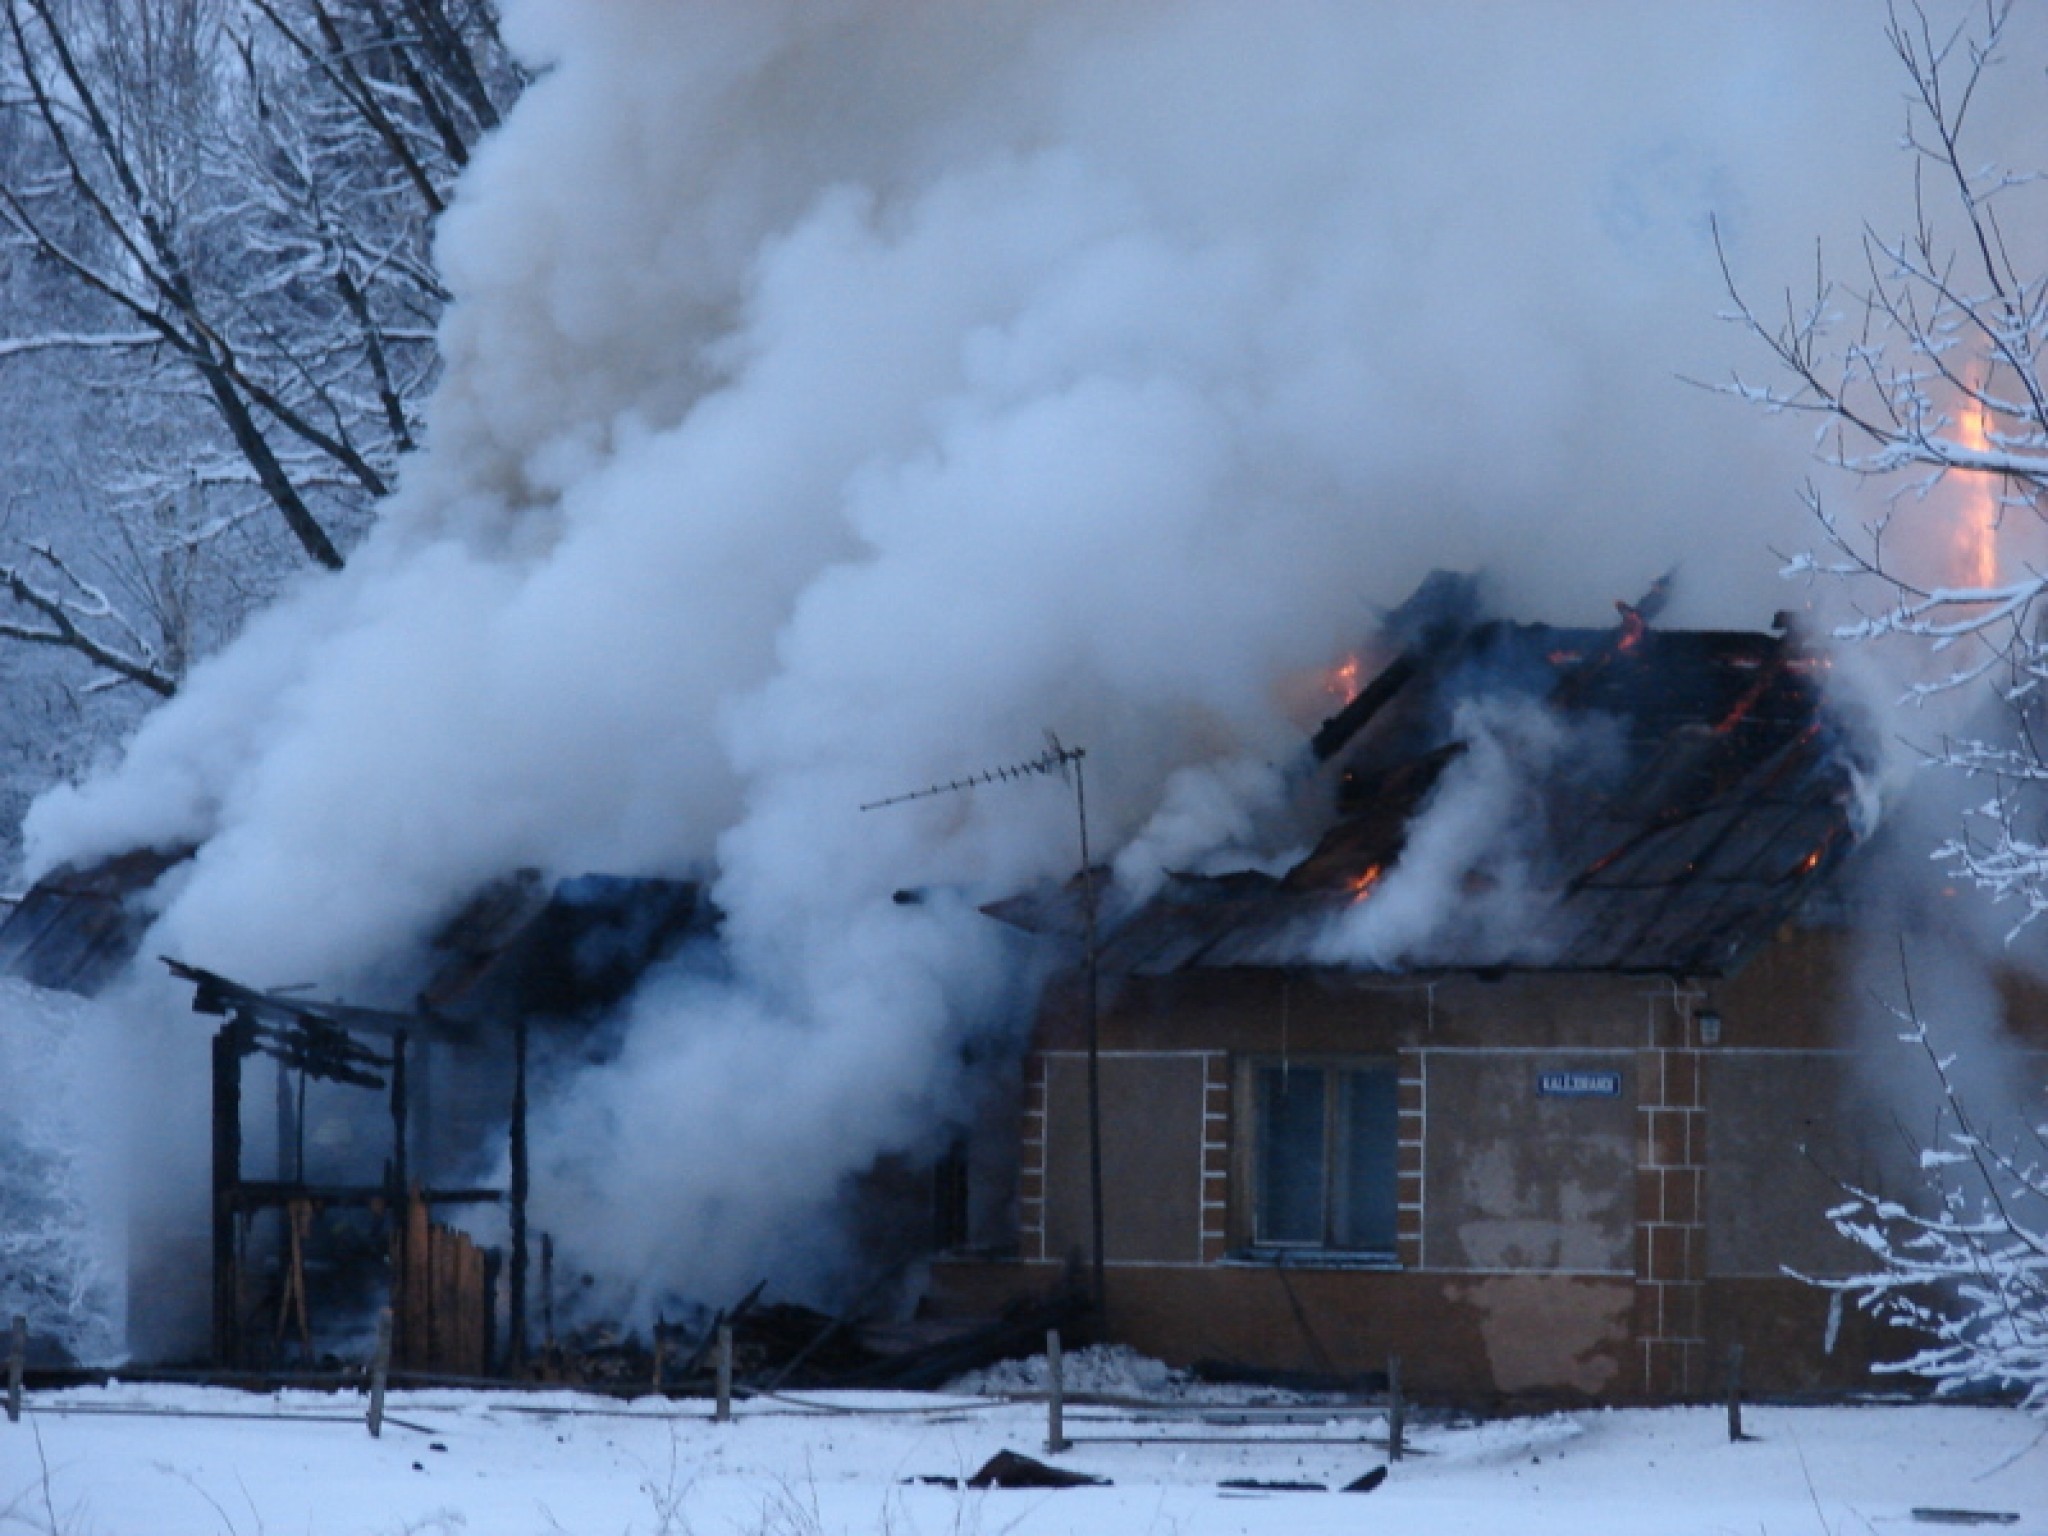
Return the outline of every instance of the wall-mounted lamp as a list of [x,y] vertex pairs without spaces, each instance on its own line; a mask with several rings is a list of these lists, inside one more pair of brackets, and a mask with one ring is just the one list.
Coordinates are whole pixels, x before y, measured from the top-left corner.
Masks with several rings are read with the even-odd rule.
[[1704,1046],[1715,1046],[1720,1043],[1722,1036],[1722,1019],[1718,1012],[1708,1012],[1696,1013],[1695,1020],[1697,1025],[1699,1042]]

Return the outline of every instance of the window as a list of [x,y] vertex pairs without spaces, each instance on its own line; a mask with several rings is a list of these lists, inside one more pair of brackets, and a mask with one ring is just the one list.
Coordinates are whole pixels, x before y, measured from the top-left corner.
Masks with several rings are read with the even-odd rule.
[[1349,1064],[1260,1062],[1251,1067],[1253,1146],[1252,1242],[1256,1248],[1317,1249],[1390,1256],[1396,1251],[1398,1086],[1392,1062]]

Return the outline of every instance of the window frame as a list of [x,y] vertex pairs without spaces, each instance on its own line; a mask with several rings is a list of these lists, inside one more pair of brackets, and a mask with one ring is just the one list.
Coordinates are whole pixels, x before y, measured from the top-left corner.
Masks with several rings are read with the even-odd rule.
[[[1393,1054],[1294,1054],[1260,1053],[1240,1058],[1236,1078],[1237,1155],[1234,1161],[1236,1255],[1265,1263],[1329,1263],[1381,1268],[1400,1267],[1399,1062]],[[1322,1120],[1318,1173],[1321,1185],[1318,1237],[1312,1240],[1267,1237],[1262,1232],[1269,1152],[1263,1089],[1266,1074],[1276,1071],[1321,1074]],[[1340,1171],[1349,1153],[1356,1119],[1347,1084],[1357,1078],[1378,1078],[1382,1088],[1374,1116],[1383,1120],[1373,1161],[1383,1240],[1370,1243],[1338,1242],[1343,1221]]]

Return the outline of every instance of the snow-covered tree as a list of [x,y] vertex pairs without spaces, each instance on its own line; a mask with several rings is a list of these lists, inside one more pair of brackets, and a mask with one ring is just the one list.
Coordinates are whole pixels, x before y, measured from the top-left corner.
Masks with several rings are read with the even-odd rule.
[[1941,1091],[1941,1125],[1919,1156],[1920,1188],[1915,1203],[1875,1189],[1845,1184],[1845,1200],[1829,1213],[1837,1228],[1874,1259],[1872,1267],[1846,1277],[1817,1282],[1916,1334],[1923,1346],[1892,1368],[1924,1377],[1949,1394],[1981,1386],[2021,1392],[2027,1407],[2048,1412],[2048,1144],[2042,1130],[1981,1128],[1954,1079],[1955,1058],[1939,1052],[1924,1022],[1910,1016],[1904,1040],[1922,1050]]
[[[1877,515],[1846,518],[1815,488],[1805,494],[1824,536],[1821,550],[1794,558],[1788,574],[1840,578],[1859,615],[1834,631],[1845,642],[1904,643],[1920,662],[1909,695],[1966,722],[1925,743],[1930,762],[1975,786],[1963,824],[1935,852],[1984,893],[2014,905],[2016,932],[2048,909],[2048,735],[2038,729],[2042,683],[2048,680],[2048,559],[2048,387],[2041,356],[2048,339],[2048,198],[2037,170],[2009,170],[1979,148],[1974,137],[1993,89],[2041,85],[2041,59],[2023,72],[2000,70],[2016,28],[2011,0],[1988,0],[1951,25],[1919,5],[1890,11],[1887,36],[1908,84],[1904,147],[1912,161],[1914,215],[1903,231],[1865,230],[1857,278],[1841,282],[1818,263],[1812,290],[1765,310],[1750,303],[1730,270],[1733,317],[1767,347],[1778,367],[1763,383],[1737,377],[1726,388],[1765,409],[1814,417],[1820,458],[1876,495]],[[2048,1411],[2048,1184],[2038,1087],[2013,1126],[1981,1124],[1910,1004],[1906,1040],[1924,1050],[1944,1103],[1942,1123],[1921,1150],[1917,1194],[1849,1186],[1831,1218],[1873,1261],[1864,1272],[1824,1283],[1914,1332],[1925,1344],[1903,1367],[1950,1391],[1985,1385],[2022,1391],[2031,1407]]]
[[495,125],[523,82],[499,38],[493,0],[0,0],[0,411],[0,731],[0,864],[9,864],[20,811],[31,794],[88,761],[299,569],[338,565],[371,521],[399,456],[412,446],[437,365],[434,335],[445,297],[428,258],[432,224],[478,140]]
[[454,177],[520,85],[482,0],[0,0],[0,229],[34,272],[32,303],[11,307],[0,342],[0,382],[11,396],[53,390],[81,401],[82,444],[60,436],[35,504],[12,504],[0,572],[0,636],[83,656],[100,679],[170,694],[193,652],[211,647],[298,565],[339,566],[417,435],[419,409],[435,372],[434,328],[445,296],[430,266],[428,237]]

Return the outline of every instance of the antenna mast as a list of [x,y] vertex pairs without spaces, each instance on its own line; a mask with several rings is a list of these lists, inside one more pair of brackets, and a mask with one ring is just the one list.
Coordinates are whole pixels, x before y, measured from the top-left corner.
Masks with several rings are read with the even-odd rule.
[[1106,1316],[1103,1166],[1101,1138],[1097,900],[1090,845],[1083,764],[1086,748],[1065,746],[1051,731],[1046,731],[1047,749],[1034,759],[1001,766],[862,805],[863,812],[975,789],[1056,774],[1074,785],[1079,841],[1084,937],[1084,1003],[1091,1232],[1091,1301],[1098,1320]]

